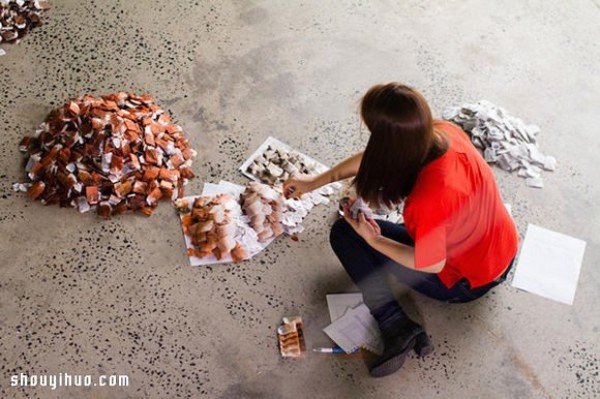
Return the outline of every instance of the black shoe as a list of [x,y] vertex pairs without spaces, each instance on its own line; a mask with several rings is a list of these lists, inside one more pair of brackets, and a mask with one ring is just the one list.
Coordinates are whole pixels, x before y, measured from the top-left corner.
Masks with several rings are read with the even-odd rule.
[[433,346],[423,328],[409,319],[403,319],[400,323],[389,330],[382,333],[384,344],[384,352],[375,362],[371,367],[369,371],[372,377],[383,377],[393,373],[402,367],[409,352],[414,349],[419,356],[423,357],[429,354],[433,351]]
[[416,337],[415,352],[419,357],[423,358],[430,354],[434,351],[434,347],[430,340],[430,339],[426,332],[423,332]]

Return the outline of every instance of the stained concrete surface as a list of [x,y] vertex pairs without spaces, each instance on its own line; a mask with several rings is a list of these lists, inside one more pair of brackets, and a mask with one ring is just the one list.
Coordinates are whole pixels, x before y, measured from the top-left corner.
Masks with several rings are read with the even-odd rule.
[[[0,58],[0,131],[4,140],[1,150],[0,201],[0,398],[387,398],[591,398],[600,396],[599,242],[600,220],[597,168],[600,91],[600,4],[596,1],[368,1],[304,2],[236,1],[53,1],[44,25],[13,46],[2,44],[8,54]],[[179,120],[199,154],[193,169],[199,176],[188,185],[188,193],[200,193],[203,182],[224,179],[244,183],[236,167],[270,134],[331,165],[364,146],[368,134],[359,124],[356,109],[361,94],[373,84],[395,80],[411,84],[424,92],[438,116],[445,106],[486,99],[506,108],[509,112],[541,127],[541,151],[558,157],[558,171],[545,174],[545,189],[528,189],[521,178],[495,171],[504,199],[511,204],[521,236],[530,222],[588,241],[574,306],[567,306],[503,285],[475,304],[443,305],[414,294],[398,291],[413,316],[424,322],[438,350],[424,361],[410,356],[400,373],[377,381],[368,376],[363,359],[311,354],[299,361],[279,358],[274,331],[282,316],[300,314],[305,319],[308,347],[329,344],[321,330],[328,322],[325,293],[355,290],[328,246],[327,233],[335,208],[323,207],[311,214],[299,242],[281,238],[255,259],[236,265],[193,268],[188,265],[177,219],[169,204],[163,202],[151,218],[129,214],[104,222],[93,215],[34,203],[11,191],[11,183],[25,180],[17,145],[22,137],[32,133],[44,116],[70,96],[126,91],[151,94]],[[20,373],[128,374],[131,384],[126,388],[11,388],[9,376]]]

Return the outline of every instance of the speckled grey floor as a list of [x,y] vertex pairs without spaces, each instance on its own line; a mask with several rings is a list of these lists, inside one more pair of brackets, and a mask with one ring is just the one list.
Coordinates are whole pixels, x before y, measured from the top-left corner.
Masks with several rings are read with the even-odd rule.
[[[596,1],[445,1],[233,1],[51,1],[53,8],[45,16],[48,23],[25,37],[19,45],[2,45],[8,54],[0,58],[0,130],[4,143],[0,150],[0,398],[397,398],[591,398],[600,396],[599,286],[600,189],[597,174],[600,85],[600,4]],[[586,240],[588,244],[574,306],[559,304],[504,285],[475,304],[449,306],[414,295],[401,295],[412,315],[423,320],[438,350],[423,362],[411,356],[400,373],[381,380],[370,379],[362,359],[311,354],[301,361],[280,359],[274,333],[281,316],[299,314],[305,319],[308,347],[329,343],[321,330],[327,323],[325,293],[354,289],[327,245],[327,235],[334,208],[321,208],[311,215],[299,242],[282,239],[251,261],[237,265],[193,268],[188,265],[176,215],[166,202],[150,217],[127,215],[106,221],[68,209],[44,207],[10,191],[11,184],[24,178],[17,146],[22,136],[31,134],[47,112],[70,96],[125,90],[150,93],[179,120],[199,153],[194,169],[199,177],[188,186],[188,193],[199,193],[204,181],[244,181],[235,168],[267,136],[272,134],[330,165],[363,146],[367,133],[359,127],[356,111],[358,98],[372,84],[395,79],[421,88],[438,114],[445,106],[486,98],[541,128],[541,150],[558,158],[558,171],[545,174],[546,189],[527,189],[522,179],[496,172],[504,198],[511,203],[521,236],[529,221]],[[9,375],[23,373],[129,374],[129,388],[49,388],[10,388]]]

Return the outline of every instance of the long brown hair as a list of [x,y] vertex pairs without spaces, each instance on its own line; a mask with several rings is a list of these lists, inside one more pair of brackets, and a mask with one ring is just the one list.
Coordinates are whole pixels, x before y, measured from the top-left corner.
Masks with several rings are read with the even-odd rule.
[[423,166],[444,153],[448,144],[441,135],[434,132],[433,119],[430,108],[423,96],[411,87],[398,83],[389,83],[384,85],[377,85],[369,89],[362,99],[360,106],[361,117],[371,133],[357,174],[353,182],[358,195],[370,203],[389,206],[398,203],[410,193]]

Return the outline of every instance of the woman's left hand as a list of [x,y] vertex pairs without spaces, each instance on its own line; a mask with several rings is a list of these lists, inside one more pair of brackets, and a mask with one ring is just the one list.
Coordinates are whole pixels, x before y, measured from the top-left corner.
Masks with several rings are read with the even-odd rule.
[[343,211],[345,220],[349,223],[360,236],[370,245],[372,245],[372,242],[381,236],[381,230],[379,225],[372,219],[366,218],[362,212],[359,212],[358,217],[356,220],[351,217],[348,206],[344,206]]

